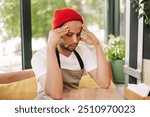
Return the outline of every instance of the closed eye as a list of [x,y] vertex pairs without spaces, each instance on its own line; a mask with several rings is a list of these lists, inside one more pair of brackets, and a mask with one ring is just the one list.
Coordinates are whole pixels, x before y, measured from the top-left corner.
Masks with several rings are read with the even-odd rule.
[[81,35],[81,31],[80,33],[77,33],[77,36],[80,36]]
[[[72,37],[74,33],[70,32],[69,31],[66,35],[66,36],[71,37]],[[81,34],[81,32],[80,32],[76,34],[76,36],[80,36]]]
[[71,37],[73,34],[74,33],[68,32],[67,35],[69,37]]

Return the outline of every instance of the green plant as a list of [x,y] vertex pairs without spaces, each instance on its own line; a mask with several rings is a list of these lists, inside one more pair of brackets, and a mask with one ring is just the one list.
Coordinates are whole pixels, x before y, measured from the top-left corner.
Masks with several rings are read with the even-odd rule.
[[[150,6],[150,0],[142,0],[140,3],[139,0],[131,0],[132,7],[135,9],[135,12],[139,12],[140,9],[142,11],[138,16],[139,19],[143,17],[144,17],[144,21],[146,25],[147,24],[150,25],[150,9],[149,4]],[[144,5],[144,7],[141,6]]]
[[105,50],[106,55],[108,58],[108,59],[112,60],[121,59],[119,60],[124,60],[125,56],[125,42],[124,38],[119,36],[117,37],[114,36],[114,35],[110,35],[108,36],[109,38],[108,43],[104,48],[104,52]]

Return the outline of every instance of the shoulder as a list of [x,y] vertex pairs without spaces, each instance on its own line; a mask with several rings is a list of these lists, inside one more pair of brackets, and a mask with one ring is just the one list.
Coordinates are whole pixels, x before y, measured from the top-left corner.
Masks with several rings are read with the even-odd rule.
[[81,42],[80,42],[77,47],[76,50],[81,56],[87,55],[91,54],[89,55],[93,54],[94,56],[95,52],[95,48],[86,44],[87,43]]
[[87,73],[88,72],[89,72],[97,68],[97,63],[95,49],[93,46],[90,46],[84,43],[85,42],[80,42],[82,43],[79,43],[78,47],[76,49],[77,53],[78,52],[82,59],[84,63],[84,67]]
[[36,76],[37,80],[38,80],[39,77],[46,73],[46,50],[47,49],[43,48],[39,50],[33,55],[33,56],[31,60],[31,62],[32,68]]
[[36,51],[31,60],[32,64],[33,63],[36,61],[38,61],[42,59],[45,59],[46,55],[46,48],[44,48],[46,47],[42,48]]
[[46,56],[46,48],[44,47],[36,51],[34,55],[33,54],[33,58],[39,56]]

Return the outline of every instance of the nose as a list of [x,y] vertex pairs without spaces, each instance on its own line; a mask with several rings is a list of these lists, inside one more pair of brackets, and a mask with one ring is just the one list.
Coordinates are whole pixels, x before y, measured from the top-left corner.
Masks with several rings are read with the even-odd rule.
[[73,35],[72,38],[72,42],[74,43],[78,43],[78,40],[76,35]]

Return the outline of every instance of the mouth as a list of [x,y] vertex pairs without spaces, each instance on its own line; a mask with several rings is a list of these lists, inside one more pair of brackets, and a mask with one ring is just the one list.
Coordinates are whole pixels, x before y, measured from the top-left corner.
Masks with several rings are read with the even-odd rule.
[[78,46],[70,46],[74,48]]
[[76,48],[78,46],[76,45],[71,45],[70,48]]

